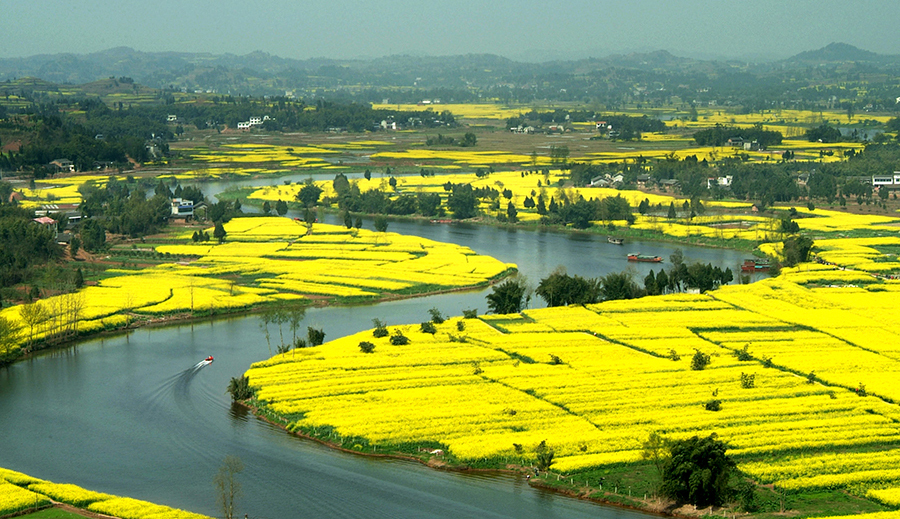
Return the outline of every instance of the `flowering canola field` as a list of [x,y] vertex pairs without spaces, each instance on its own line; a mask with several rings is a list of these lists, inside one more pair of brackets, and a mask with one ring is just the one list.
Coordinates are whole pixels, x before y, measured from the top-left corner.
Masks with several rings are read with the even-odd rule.
[[[896,507],[900,474],[900,315],[895,311],[900,282],[811,262],[751,285],[730,285],[706,294],[673,294],[592,305],[542,309],[471,319],[453,318],[437,326],[436,334],[422,333],[417,325],[395,325],[411,342],[399,347],[366,331],[305,350],[297,350],[254,364],[246,373],[262,407],[284,418],[292,431],[354,439],[357,449],[385,449],[404,444],[438,445],[459,462],[533,463],[535,447],[543,440],[556,453],[551,470],[569,474],[640,460],[642,444],[653,431],[675,439],[716,433],[727,442],[741,469],[760,482],[788,490],[848,489]],[[711,356],[711,363],[705,370],[691,370],[691,358],[698,350]],[[363,353],[358,344],[364,340],[375,345],[373,353]],[[707,411],[706,402],[720,400],[721,411]],[[739,361],[739,351],[750,355]]]
[[50,505],[52,500],[95,512],[125,519],[211,519],[206,516],[139,500],[90,491],[71,484],[58,484],[34,478],[18,472],[0,468],[0,517],[30,509]]
[[225,224],[227,234],[225,243],[193,243],[189,233],[181,237],[184,243],[156,246],[156,252],[170,254],[174,261],[138,271],[119,269],[106,272],[116,274],[76,293],[48,298],[37,303],[47,311],[47,317],[33,329],[25,325],[20,306],[3,309],[0,315],[20,325],[20,345],[61,333],[80,334],[123,326],[136,319],[180,313],[212,313],[245,308],[281,300],[297,300],[314,297],[342,300],[370,300],[481,285],[504,275],[516,267],[476,253],[466,247],[391,233],[381,233],[316,223],[309,234],[306,225],[288,218],[263,217],[259,218],[236,218]]

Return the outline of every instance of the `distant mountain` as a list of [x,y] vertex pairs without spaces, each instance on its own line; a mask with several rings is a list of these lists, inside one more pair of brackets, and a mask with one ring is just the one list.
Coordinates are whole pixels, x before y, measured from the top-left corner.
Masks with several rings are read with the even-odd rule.
[[0,82],[23,77],[37,78],[60,85],[83,85],[112,78],[112,89],[119,83],[163,90],[231,96],[292,96],[311,100],[324,98],[377,103],[387,98],[393,103],[441,99],[445,103],[495,99],[525,103],[545,100],[578,101],[592,100],[611,106],[636,100],[650,104],[668,103],[673,97],[699,103],[751,104],[757,108],[765,108],[765,99],[805,104],[809,100],[792,93],[811,85],[842,84],[845,90],[851,82],[858,82],[860,90],[876,98],[875,105],[886,106],[897,98],[894,78],[900,77],[900,56],[881,55],[841,43],[833,43],[821,49],[804,52],[781,61],[763,63],[744,60],[706,59],[677,56],[666,50],[624,53],[575,60],[519,61],[492,54],[477,54],[442,56],[398,55],[371,59],[288,59],[257,51],[245,55],[167,52],[142,52],[123,46],[85,55],[69,54],[43,55],[12,59],[0,59]]
[[855,47],[855,46],[844,43],[832,43],[820,49],[802,52],[783,61],[790,63],[802,63],[809,64],[843,62],[883,62],[897,59],[897,56],[892,56],[882,55]]

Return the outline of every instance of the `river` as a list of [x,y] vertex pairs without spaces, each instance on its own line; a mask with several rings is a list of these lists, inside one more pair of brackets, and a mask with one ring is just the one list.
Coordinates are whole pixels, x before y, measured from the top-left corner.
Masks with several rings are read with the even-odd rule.
[[[133,497],[219,517],[212,480],[226,454],[240,457],[246,469],[237,477],[244,489],[237,510],[254,518],[339,517],[389,517],[393,518],[458,517],[512,518],[517,517],[615,518],[648,516],[636,512],[601,506],[532,488],[518,476],[437,471],[412,462],[370,458],[339,452],[288,434],[231,405],[225,390],[230,378],[242,374],[251,363],[271,356],[258,317],[250,315],[163,327],[140,329],[127,334],[85,341],[70,348],[49,352],[0,370],[0,466],[52,481],[72,483],[93,490]],[[518,266],[533,284],[561,264],[572,274],[592,277],[632,267],[641,278],[651,266],[627,264],[623,256],[632,251],[669,257],[675,245],[633,241],[624,247],[608,244],[604,237],[582,234],[562,234],[454,224],[390,221],[389,230],[465,245]],[[361,306],[310,309],[303,324],[323,328],[327,340],[370,328],[372,317],[392,324],[427,320],[427,308],[436,307],[448,315],[459,315],[465,307],[485,312],[485,289]],[[703,261],[737,270],[743,254],[733,251],[681,246],[687,261]],[[195,371],[191,368],[209,354],[216,362]]]

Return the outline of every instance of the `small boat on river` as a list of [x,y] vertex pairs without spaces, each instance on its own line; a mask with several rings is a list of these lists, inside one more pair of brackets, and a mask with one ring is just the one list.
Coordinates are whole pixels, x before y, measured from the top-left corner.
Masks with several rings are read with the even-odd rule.
[[771,267],[770,261],[759,259],[746,259],[741,266],[741,272],[767,272]]
[[210,363],[214,361],[214,360],[213,356],[209,356],[203,361]]
[[608,242],[612,244],[618,245],[622,245],[624,244],[624,240],[625,239],[621,238],[608,237]]
[[662,257],[635,253],[627,254],[627,261],[644,262],[649,262],[658,263],[663,261]]

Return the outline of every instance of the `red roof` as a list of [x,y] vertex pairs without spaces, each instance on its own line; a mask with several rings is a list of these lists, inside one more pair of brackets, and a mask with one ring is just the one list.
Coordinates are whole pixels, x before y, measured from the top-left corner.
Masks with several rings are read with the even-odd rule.
[[55,225],[56,221],[51,218],[44,216],[45,217],[41,217],[33,219],[34,222],[45,225]]

